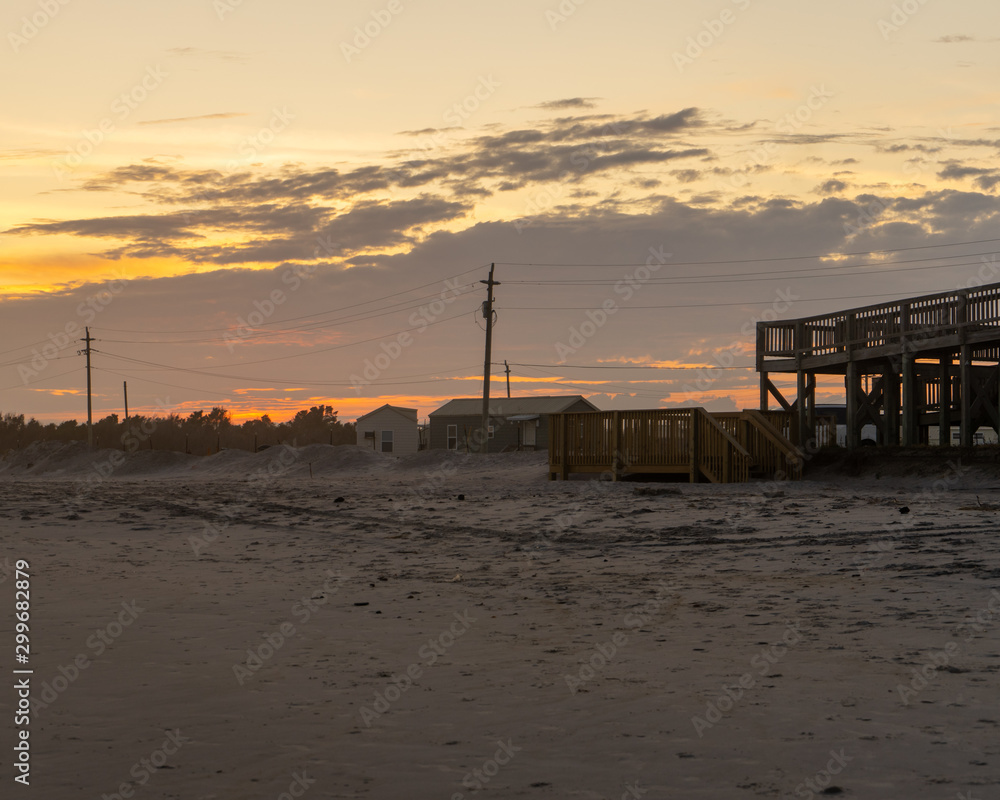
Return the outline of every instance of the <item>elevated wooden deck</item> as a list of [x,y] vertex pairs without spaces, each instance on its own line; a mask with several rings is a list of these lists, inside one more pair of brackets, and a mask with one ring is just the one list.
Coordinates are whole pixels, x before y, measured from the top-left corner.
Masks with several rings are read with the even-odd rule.
[[[792,441],[804,441],[813,425],[817,375],[844,375],[845,382],[848,447],[860,446],[862,426],[871,423],[878,429],[879,443],[909,445],[928,442],[929,427],[938,427],[941,441],[949,444],[951,426],[959,424],[961,443],[971,445],[975,430],[984,425],[1000,431],[1000,282],[975,288],[963,289],[800,319],[757,323],[757,366],[760,377],[760,408],[766,411],[772,396],[786,412],[795,412],[797,419]],[[793,403],[786,399],[770,378],[772,373],[796,373],[796,396]]]
[[[549,419],[549,480],[566,479],[570,473],[606,473],[614,480],[633,474],[686,474],[691,482],[707,481],[722,483],[748,481],[752,475],[796,479],[802,475],[803,456],[786,435],[793,426],[793,415],[783,412],[748,411],[714,414],[699,408],[553,414]],[[824,417],[819,434],[826,441],[835,434],[835,423]]]
[[795,372],[801,369],[823,374],[845,374],[849,362],[870,362],[875,365],[889,357],[908,355],[923,358],[935,358],[952,355],[967,346],[972,360],[1000,361],[1000,287],[999,283],[977,288],[916,297],[899,301],[788,321],[760,322],[757,326],[757,367],[760,372]]

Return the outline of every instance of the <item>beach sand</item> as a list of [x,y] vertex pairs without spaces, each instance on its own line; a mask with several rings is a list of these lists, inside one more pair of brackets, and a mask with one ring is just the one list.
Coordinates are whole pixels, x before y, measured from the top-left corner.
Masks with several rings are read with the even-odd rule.
[[[472,798],[788,798],[838,794],[861,798],[1000,798],[1000,548],[997,544],[1000,470],[939,468],[919,476],[825,476],[796,483],[727,485],[546,480],[545,454],[471,456],[434,452],[399,459],[348,447],[275,448],[255,455],[227,451],[207,458],[148,452],[128,456],[53,446],[19,452],[0,463],[4,664],[12,668],[14,563],[25,559],[31,576],[31,785],[3,795],[49,798]],[[4,780],[13,783],[13,725],[8,720],[2,753]]]

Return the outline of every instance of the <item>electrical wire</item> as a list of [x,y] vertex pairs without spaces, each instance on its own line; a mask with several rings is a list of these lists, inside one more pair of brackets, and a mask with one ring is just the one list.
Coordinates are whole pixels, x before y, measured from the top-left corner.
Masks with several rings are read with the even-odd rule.
[[[671,262],[671,266],[693,266],[735,264],[834,258],[868,255],[876,255],[925,250],[1000,242],[1000,238],[986,239],[898,248],[840,253],[836,252],[796,256],[782,256],[766,258],[723,260]],[[648,262],[636,263],[591,263],[569,262],[560,263],[552,262],[501,262],[497,261],[496,265],[522,267],[609,267],[614,268],[648,266]]]
[[[583,385],[563,380],[558,380],[558,375],[554,374],[550,376],[545,376],[537,382],[545,384],[553,384],[570,387],[584,393],[598,393],[599,389],[595,390],[595,385]],[[627,394],[640,397],[648,397],[658,399],[662,399],[662,394],[652,394],[635,391],[632,387],[605,381],[599,383],[600,387],[613,389],[620,394]],[[553,377],[557,380],[545,380],[544,377]],[[650,383],[647,381],[638,383]]]
[[562,369],[566,368],[583,369],[643,369],[669,371],[701,370],[706,369],[714,371],[721,370],[756,369],[755,365],[736,365],[726,366],[718,365],[714,366],[708,365],[687,365],[672,367],[662,367],[651,365],[584,365],[562,364],[531,364],[508,362],[510,366]]
[[[219,365],[219,368],[238,367],[278,361],[284,361],[305,356],[323,353],[381,340],[405,333],[418,332],[428,327],[464,317],[468,313],[464,311],[458,314],[428,323],[425,325],[384,334],[367,339],[290,355],[258,360]],[[166,365],[132,358],[102,351],[107,355],[151,366],[156,366],[166,369],[205,375],[214,375],[221,377],[236,378],[237,376],[224,375],[191,368],[178,367],[174,365]],[[259,380],[255,378],[244,378],[248,380]]]
[[11,386],[3,387],[0,391],[10,390],[20,388],[28,388],[37,384],[65,376],[78,371],[80,367],[76,367],[58,374],[44,377],[34,381],[24,382]]
[[[637,285],[661,284],[684,285],[701,285],[714,283],[722,278],[727,283],[764,282],[782,280],[790,280],[825,279],[834,277],[857,276],[858,272],[837,272],[833,270],[854,270],[871,267],[878,267],[878,274],[944,269],[978,265],[983,261],[948,264],[939,264],[911,267],[893,268],[893,264],[913,262],[888,262],[881,264],[871,264],[815,267],[784,271],[768,270],[755,273],[721,273],[713,275],[676,276],[660,278],[650,278],[639,281]],[[625,279],[594,278],[590,279],[560,280],[515,280],[507,279],[504,283],[510,285],[569,286],[601,286],[620,285],[625,283]],[[798,272],[809,273],[816,273],[821,271],[826,274],[793,274]],[[918,259],[914,261],[941,260],[940,259]]]
[[[354,387],[356,383],[346,382],[340,382],[318,381],[311,379],[266,378],[258,376],[231,375],[192,368],[186,368],[159,364],[155,362],[107,353],[102,354],[127,362],[142,364],[154,367],[151,371],[173,371],[189,373],[201,376],[260,383],[278,383],[294,385],[339,387]],[[444,380],[465,380],[465,378],[439,377],[434,379],[413,381],[393,380],[382,383],[375,381],[366,381],[366,385],[391,385],[432,383]],[[441,370],[428,373],[422,373],[415,377],[422,375],[442,375]],[[461,372],[474,367],[449,370],[443,372]]]
[[[349,315],[342,319],[317,321],[295,328],[266,331],[260,331],[258,326],[235,326],[225,330],[231,335],[201,339],[161,340],[130,340],[98,338],[96,341],[112,343],[139,344],[199,344],[236,341],[242,343],[252,340],[286,334],[299,334],[305,332],[322,330],[402,312],[414,308],[420,308],[429,304],[423,301],[433,298],[439,298],[440,292],[418,298],[391,305],[389,310],[380,310],[375,313],[367,313],[359,315]],[[233,335],[233,331],[244,329],[255,330],[258,332]],[[473,283],[454,288],[456,291],[469,288]]]
[[[615,311],[624,310],[674,309],[695,308],[707,308],[773,304],[776,300],[772,298],[767,300],[715,303],[692,304],[650,305],[645,306],[625,305],[616,306]],[[785,301],[791,303],[824,302],[829,300],[868,299],[882,297],[896,297],[899,293],[886,293],[882,294],[871,294],[822,298],[796,298]],[[499,310],[599,310],[593,306],[504,306]]]
[[[359,302],[322,312],[268,322],[262,322],[258,327],[281,324],[343,311],[378,302],[425,288],[432,285],[439,285],[443,282],[457,278],[482,269],[485,266],[478,266],[460,273],[423,284],[415,287],[379,297],[372,300]],[[205,333],[230,331],[232,327],[208,329],[175,330],[171,331],[151,331],[147,330],[106,328],[102,326],[97,327],[91,326],[95,330],[103,330],[120,333],[162,333],[166,334],[175,333]]]

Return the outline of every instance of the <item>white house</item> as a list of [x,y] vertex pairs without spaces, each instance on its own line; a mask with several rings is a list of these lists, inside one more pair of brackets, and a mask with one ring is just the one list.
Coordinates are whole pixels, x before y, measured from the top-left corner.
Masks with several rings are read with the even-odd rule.
[[371,448],[379,452],[401,455],[413,454],[418,451],[419,441],[416,409],[403,408],[386,404],[356,419],[357,445]]

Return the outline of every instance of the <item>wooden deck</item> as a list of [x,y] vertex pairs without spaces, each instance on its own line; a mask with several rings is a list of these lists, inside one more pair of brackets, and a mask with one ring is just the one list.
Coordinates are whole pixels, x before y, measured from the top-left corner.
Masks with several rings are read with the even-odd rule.
[[[549,479],[566,479],[571,473],[607,473],[614,481],[625,475],[674,473],[687,475],[691,482],[707,481],[719,483],[744,482],[755,476],[797,479],[802,475],[803,456],[785,433],[793,428],[793,415],[785,412],[748,411],[714,414],[700,408],[553,414],[549,419]],[[821,437],[835,436],[835,424],[824,418]]]
[[888,357],[918,354],[922,357],[948,356],[964,346],[970,348],[972,360],[1000,361],[1000,283],[977,288],[916,297],[884,304],[857,308],[829,314],[792,320],[758,323],[757,357],[759,370],[769,372],[794,372],[800,369],[829,374],[845,374],[848,362],[878,362]]
[[[798,416],[792,441],[804,441],[812,427],[818,375],[844,375],[848,448],[860,447],[862,426],[870,423],[877,427],[879,444],[926,444],[931,426],[939,429],[941,442],[949,444],[951,426],[959,425],[961,443],[971,446],[975,430],[986,425],[1000,432],[1000,282],[983,286],[910,298],[823,315],[757,324],[756,366],[760,376],[760,408],[766,411],[771,398]],[[771,379],[773,373],[796,374],[795,401],[787,400]]]

